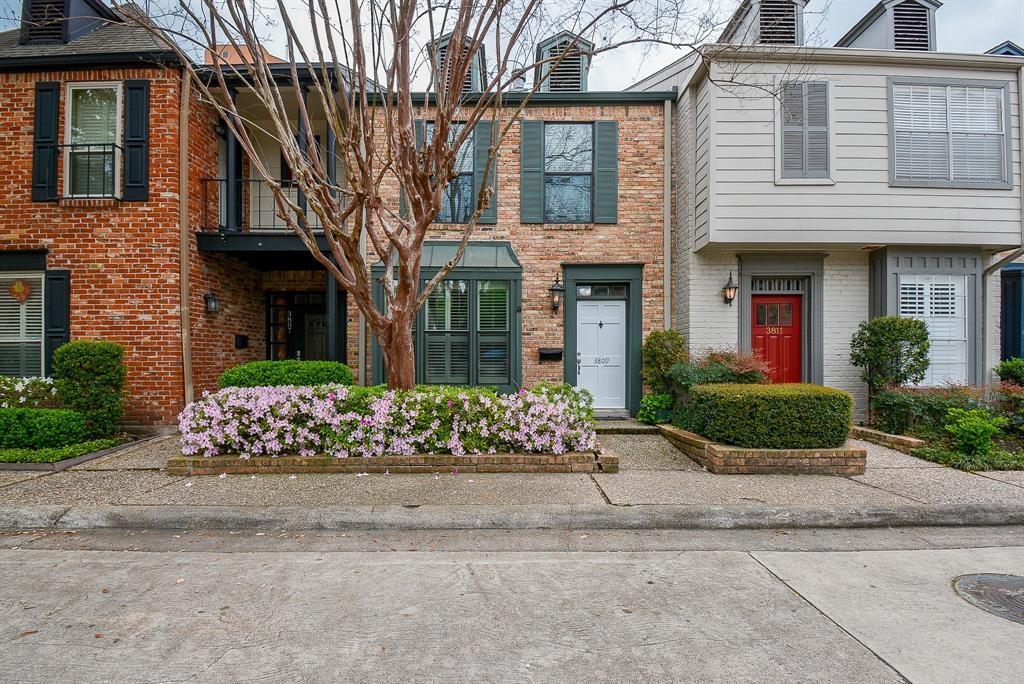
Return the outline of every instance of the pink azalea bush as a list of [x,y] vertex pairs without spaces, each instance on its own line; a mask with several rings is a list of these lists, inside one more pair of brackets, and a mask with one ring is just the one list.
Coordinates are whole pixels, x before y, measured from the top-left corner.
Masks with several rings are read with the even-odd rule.
[[189,405],[178,417],[184,455],[240,454],[244,457],[329,454],[340,458],[427,453],[469,454],[519,452],[556,454],[597,449],[589,393],[564,385],[540,384],[529,390],[503,395],[482,388],[422,387],[412,391],[395,391],[380,387],[341,386],[224,388]]

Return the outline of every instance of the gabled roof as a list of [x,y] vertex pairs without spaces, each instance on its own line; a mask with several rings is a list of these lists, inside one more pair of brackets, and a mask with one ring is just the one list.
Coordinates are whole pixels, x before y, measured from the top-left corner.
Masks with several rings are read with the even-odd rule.
[[988,50],[985,54],[1024,57],[1024,48],[1023,48],[1012,41],[1007,40],[999,44]]

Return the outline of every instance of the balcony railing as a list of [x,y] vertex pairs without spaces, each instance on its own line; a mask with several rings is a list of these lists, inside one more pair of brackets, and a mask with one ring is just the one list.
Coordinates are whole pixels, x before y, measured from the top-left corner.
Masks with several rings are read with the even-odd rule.
[[120,174],[123,167],[123,148],[117,144],[66,143],[55,146],[57,153],[63,156],[64,172],[65,176],[62,197],[70,199],[120,198]]
[[[200,229],[204,231],[292,231],[288,221],[281,215],[271,187],[264,180],[252,179],[231,180],[223,178],[202,178],[202,213]],[[290,180],[278,179],[276,183],[280,184],[289,199],[298,206],[304,206],[305,202],[296,184]],[[312,213],[306,213],[313,229],[320,229],[319,218]]]

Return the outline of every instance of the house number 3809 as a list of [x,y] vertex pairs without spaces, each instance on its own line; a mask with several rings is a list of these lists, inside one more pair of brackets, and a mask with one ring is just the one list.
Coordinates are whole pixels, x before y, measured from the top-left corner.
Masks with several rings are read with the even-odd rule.
[[611,362],[609,357],[595,357],[594,364],[601,365],[605,365]]

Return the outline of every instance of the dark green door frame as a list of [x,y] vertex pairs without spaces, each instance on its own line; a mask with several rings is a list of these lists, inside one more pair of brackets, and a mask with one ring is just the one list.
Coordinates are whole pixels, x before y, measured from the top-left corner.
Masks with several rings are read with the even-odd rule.
[[625,284],[627,288],[626,304],[627,312],[626,349],[627,410],[634,416],[639,408],[642,395],[641,365],[642,325],[642,264],[609,264],[591,265],[563,264],[566,293],[563,307],[564,339],[564,382],[575,386],[577,382],[576,355],[577,304],[576,289],[577,284]]

